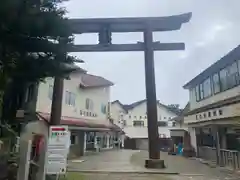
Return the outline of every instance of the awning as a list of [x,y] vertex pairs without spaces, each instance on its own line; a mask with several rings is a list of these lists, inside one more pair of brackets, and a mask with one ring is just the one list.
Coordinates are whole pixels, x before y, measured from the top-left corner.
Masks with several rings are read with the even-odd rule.
[[[86,129],[92,130],[97,129],[103,129],[108,130],[119,131],[119,129],[115,126],[109,122],[100,121],[101,123],[96,122],[96,120],[90,120],[82,118],[78,118],[72,117],[62,116],[61,121],[61,125],[67,125],[71,126],[82,127]],[[42,120],[44,119],[48,121],[50,120],[50,114],[48,113],[38,112],[37,114],[39,119]]]

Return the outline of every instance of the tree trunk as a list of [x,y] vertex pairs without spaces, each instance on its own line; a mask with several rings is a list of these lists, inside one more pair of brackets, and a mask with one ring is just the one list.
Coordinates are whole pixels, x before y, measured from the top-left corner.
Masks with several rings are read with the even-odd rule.
[[15,79],[10,82],[7,85],[4,91],[3,99],[2,112],[2,121],[4,121],[10,124],[16,124],[15,120],[16,118],[16,113],[18,109],[20,109],[23,104],[22,102],[24,101],[26,87],[24,82],[23,81],[18,79]]

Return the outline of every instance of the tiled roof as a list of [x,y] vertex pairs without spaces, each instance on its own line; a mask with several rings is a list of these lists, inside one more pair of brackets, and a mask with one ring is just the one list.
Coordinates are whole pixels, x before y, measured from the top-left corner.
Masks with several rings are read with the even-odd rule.
[[[118,100],[111,102],[114,103],[118,103],[122,106],[124,110],[128,111],[136,107],[141,104],[146,102],[147,100],[145,99],[143,100],[142,100],[135,102],[131,104],[123,104]],[[165,108],[169,111],[175,114],[178,114],[175,112],[170,108],[168,106],[161,103],[159,102],[161,101],[157,100],[157,104]]]
[[235,61],[240,59],[240,45],[228,53],[223,57],[219,60],[206,69],[201,73],[190,81],[183,86],[183,88],[188,89],[195,86],[196,85],[200,83],[207,78],[220,70],[228,65],[232,64]]
[[86,73],[87,71],[81,68],[75,64],[74,63],[70,64],[68,63],[64,63],[63,66],[64,69],[69,70],[73,70],[82,72]]
[[172,121],[182,121],[184,119],[184,115],[188,113],[190,110],[190,103],[188,102],[187,104],[181,112],[180,115],[172,119]]
[[124,107],[126,106],[122,104],[119,100],[116,100],[111,103],[112,104],[117,103],[121,106],[123,110],[127,111],[126,107]]
[[102,77],[90,74],[84,73],[86,74],[82,74],[81,78],[81,82],[80,86],[84,88],[99,87],[104,87],[113,86],[114,84],[114,83]]
[[[95,128],[110,129],[116,131],[120,131],[121,129],[115,125],[106,121],[95,121],[82,118],[71,117],[63,116],[61,118],[61,125],[67,125],[80,127]],[[44,120],[43,119],[49,122],[50,120],[50,115],[49,113],[37,112],[37,116],[38,116],[40,120]]]

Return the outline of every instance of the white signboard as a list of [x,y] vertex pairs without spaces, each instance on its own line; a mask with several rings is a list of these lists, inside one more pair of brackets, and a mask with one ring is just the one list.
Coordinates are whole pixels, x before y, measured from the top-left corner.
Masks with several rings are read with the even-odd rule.
[[49,174],[65,174],[66,172],[67,161],[67,157],[69,150],[69,146],[66,145],[69,144],[70,138],[69,132],[68,130],[68,126],[50,126],[49,133],[48,145],[47,152],[46,170],[46,173]]

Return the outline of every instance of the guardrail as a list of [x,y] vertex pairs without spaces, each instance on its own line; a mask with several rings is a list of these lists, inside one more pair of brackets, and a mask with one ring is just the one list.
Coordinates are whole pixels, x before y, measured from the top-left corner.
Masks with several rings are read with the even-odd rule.
[[[224,149],[220,149],[219,159],[219,163],[218,165],[225,167],[227,167],[233,169],[240,169],[240,152],[238,151]],[[200,158],[211,161],[216,162],[217,162],[217,157],[216,148],[205,146],[200,146],[202,147],[198,147],[198,154]]]

